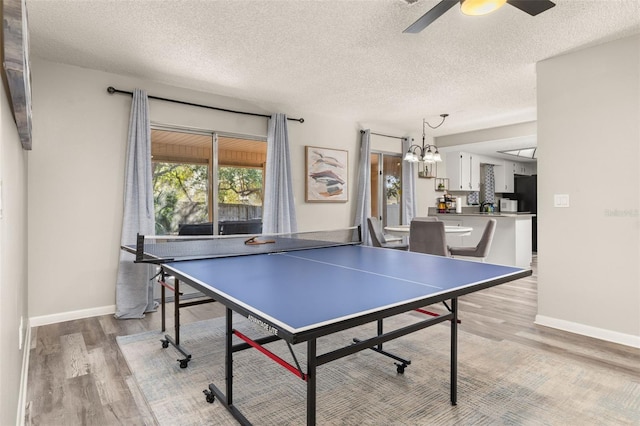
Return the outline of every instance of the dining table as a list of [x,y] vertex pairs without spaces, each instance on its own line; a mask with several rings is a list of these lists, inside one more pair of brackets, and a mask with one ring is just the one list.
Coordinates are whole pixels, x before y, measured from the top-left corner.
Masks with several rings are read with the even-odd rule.
[[[449,235],[464,236],[470,235],[473,230],[472,227],[449,225],[445,225],[445,233]],[[394,226],[387,226],[383,229],[391,234],[402,235],[406,236],[409,235],[410,229],[410,225],[396,225]]]

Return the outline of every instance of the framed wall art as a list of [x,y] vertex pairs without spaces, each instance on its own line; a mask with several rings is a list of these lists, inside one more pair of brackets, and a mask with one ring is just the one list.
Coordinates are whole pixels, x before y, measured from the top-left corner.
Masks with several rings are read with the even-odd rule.
[[305,202],[348,202],[348,151],[310,146],[306,146],[305,173],[306,191]]

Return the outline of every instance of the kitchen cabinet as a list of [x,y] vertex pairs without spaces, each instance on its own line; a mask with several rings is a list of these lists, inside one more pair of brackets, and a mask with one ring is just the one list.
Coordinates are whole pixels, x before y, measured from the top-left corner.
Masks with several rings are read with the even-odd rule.
[[514,168],[514,174],[531,176],[532,175],[536,174],[536,163],[528,162],[513,162]]
[[479,191],[480,187],[480,156],[473,154],[462,152],[452,152],[447,154],[446,158],[447,176],[449,180],[449,189],[453,191]]
[[515,175],[524,175],[529,176],[537,174],[537,164],[534,162],[521,162],[509,160],[503,160],[498,158],[463,152],[454,151],[446,154],[445,162],[446,166],[446,174],[449,181],[449,185],[448,189],[452,191],[480,191],[481,164],[494,164],[495,189],[495,193],[513,193],[515,190]]
[[494,166],[495,190],[496,193],[510,193],[514,192],[514,176],[518,166],[516,162],[510,161],[505,161],[500,165]]
[[514,192],[514,181],[515,174],[517,167],[517,163],[513,162],[505,162],[505,173],[504,177],[505,181],[505,188],[504,192],[509,193]]
[[498,193],[506,192],[505,172],[504,168],[505,168],[505,161],[498,161],[494,163],[494,174],[495,192]]
[[516,174],[519,174],[524,175],[531,176],[537,173],[537,164],[532,162],[527,162],[525,163],[520,163],[520,172]]
[[515,190],[514,181],[515,183],[515,175],[525,175],[530,176],[536,174],[537,170],[536,163],[529,163],[509,161],[508,160],[503,162],[503,166],[498,166],[494,168],[495,184],[495,193],[513,193]]

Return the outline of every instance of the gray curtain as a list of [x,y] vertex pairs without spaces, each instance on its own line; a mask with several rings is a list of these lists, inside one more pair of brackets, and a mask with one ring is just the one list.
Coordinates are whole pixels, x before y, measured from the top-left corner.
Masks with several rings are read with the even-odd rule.
[[285,114],[273,114],[269,121],[267,143],[267,161],[265,177],[264,194],[263,233],[280,233],[297,232],[297,224],[292,184],[291,163],[288,136],[287,119]]
[[[415,163],[404,161],[402,163],[402,213],[402,224],[410,224],[416,213],[416,196]],[[410,138],[407,137],[402,139],[402,152],[403,154],[407,152],[412,142]]]
[[370,130],[368,129],[361,134],[361,141],[359,162],[357,180],[358,178],[358,189],[356,203],[356,210],[354,226],[361,226],[362,241],[364,245],[371,245],[371,240],[367,224],[367,218],[371,216],[371,189],[370,185],[371,177],[370,134]]
[[[155,235],[155,225],[152,181],[150,127],[148,99],[146,92],[135,88],[133,93],[129,127],[125,175],[124,206],[121,240],[121,245],[135,244],[137,234]],[[154,270],[153,266],[146,264],[137,264],[133,262],[134,256],[120,250],[120,257],[116,287],[116,310],[115,317],[120,319],[139,318],[144,317],[144,313],[155,310],[157,306],[153,299],[153,284],[151,280]]]

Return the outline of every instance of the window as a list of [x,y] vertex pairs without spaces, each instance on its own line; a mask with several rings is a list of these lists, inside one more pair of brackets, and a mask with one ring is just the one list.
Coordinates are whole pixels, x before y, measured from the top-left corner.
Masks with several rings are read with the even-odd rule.
[[262,227],[263,185],[266,160],[266,143],[262,141],[250,140],[242,138],[218,136],[218,159],[217,182],[216,186],[218,233],[223,234],[254,233],[261,233]]
[[198,134],[178,131],[151,129],[154,201],[157,235],[179,234],[182,225],[204,224],[209,233],[261,233],[264,173],[266,160],[266,142],[236,136],[232,137],[215,134]]

